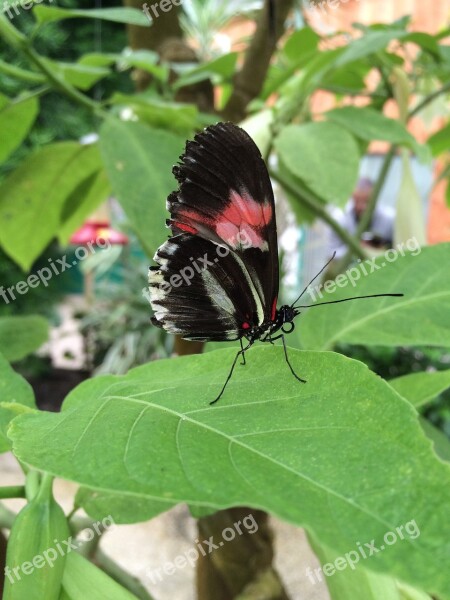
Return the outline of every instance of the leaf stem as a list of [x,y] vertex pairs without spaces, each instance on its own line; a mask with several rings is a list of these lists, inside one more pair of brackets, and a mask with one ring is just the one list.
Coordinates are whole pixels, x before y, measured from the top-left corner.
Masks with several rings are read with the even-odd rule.
[[2,37],[15,49],[23,54],[32,64],[36,66],[53,88],[59,91],[78,104],[103,117],[107,115],[103,110],[100,104],[80,92],[66,81],[59,74],[55,73],[47,63],[44,58],[37,53],[32,46],[29,39],[16,29],[4,16],[0,14],[0,37]]
[[26,497],[29,502],[34,498],[39,491],[40,483],[40,473],[35,470],[31,470],[27,473],[25,487],[26,493]]
[[10,76],[25,82],[30,83],[45,83],[45,78],[42,74],[24,69],[19,67],[15,65],[9,64],[4,61],[0,59],[0,72],[5,75]]
[[0,499],[15,498],[26,498],[25,486],[5,486],[0,488]]
[[297,198],[300,203],[306,206],[331,227],[335,232],[352,250],[361,260],[365,260],[367,256],[361,247],[356,237],[354,237],[338,223],[320,203],[313,198],[313,195],[303,188],[301,190],[285,180],[278,171],[270,170],[270,176],[281,185],[284,189]]
[[[384,159],[380,174],[375,185],[368,205],[357,227],[355,234],[355,238],[359,240],[361,236],[367,229],[370,226],[381,191],[384,185],[394,157],[396,152],[397,147],[393,144],[389,150]],[[334,266],[329,271],[326,275],[327,277],[334,276],[344,271],[351,261],[352,256],[354,252],[353,248],[349,244],[349,249],[342,259]]]
[[138,598],[141,600],[154,600],[152,596],[147,591],[140,581],[135,577],[123,569],[109,557],[99,548],[96,553],[95,558],[95,563],[114,580],[134,594]]
[[101,109],[99,104],[93,100],[81,93],[68,83],[60,76],[54,73],[38,53],[32,48],[27,45],[21,49],[25,55],[46,77],[49,82],[58,90],[75,102],[94,112],[99,112]]
[[408,116],[408,120],[414,117],[439,96],[447,92],[450,92],[450,82],[448,82],[437,90],[426,97],[410,112]]

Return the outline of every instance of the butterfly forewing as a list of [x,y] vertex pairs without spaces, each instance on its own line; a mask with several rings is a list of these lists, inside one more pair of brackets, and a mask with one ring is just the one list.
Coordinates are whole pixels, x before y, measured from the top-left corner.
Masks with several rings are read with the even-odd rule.
[[[278,261],[276,227],[273,193],[266,167],[258,149],[249,136],[241,128],[229,123],[220,123],[207,129],[186,145],[186,151],[173,171],[179,183],[179,190],[170,195],[167,204],[172,217],[168,222],[173,235],[156,253],[155,260],[159,266],[152,268],[149,279],[155,324],[189,339],[219,340],[240,338],[252,327],[273,320],[278,290]],[[188,269],[191,280],[177,279],[183,269]]]

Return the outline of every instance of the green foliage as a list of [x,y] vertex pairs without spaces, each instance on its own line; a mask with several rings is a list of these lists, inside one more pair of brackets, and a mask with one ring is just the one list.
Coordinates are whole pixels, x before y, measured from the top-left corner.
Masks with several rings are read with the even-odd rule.
[[450,370],[442,371],[415,373],[394,379],[388,383],[401,395],[408,400],[417,408],[424,406],[450,387]]
[[13,370],[3,355],[0,354],[0,452],[5,452],[11,449],[11,445],[6,433],[9,422],[23,410],[35,408],[34,395],[31,386],[19,375]]
[[[22,567],[27,563],[31,566],[31,571],[24,576],[19,575],[18,580],[14,581],[14,576],[5,578],[3,600],[21,600],[26,597],[32,600],[59,600],[66,557],[66,553],[58,553],[54,547],[56,543],[68,539],[70,534],[68,524],[63,511],[53,498],[52,491],[52,476],[45,475],[38,491],[28,504],[23,507],[14,521],[8,541],[6,561],[6,567],[11,574],[14,568]],[[52,563],[44,558],[51,547],[54,551]],[[40,566],[36,567],[34,561],[37,557],[41,557]]]
[[90,18],[106,20],[116,22],[149,27],[150,23],[147,17],[139,10],[132,8],[100,8],[88,10],[78,9],[68,9],[44,5],[37,5],[34,9],[34,14],[36,15],[38,23],[45,23],[70,18]]
[[172,190],[174,185],[173,176],[167,166],[176,162],[184,147],[184,140],[169,132],[158,129],[153,129],[145,125],[111,118],[106,120],[100,132],[100,146],[105,167],[113,188],[125,211],[130,223],[146,251],[150,256],[164,235],[164,225],[166,216],[165,199]]
[[45,318],[38,316],[17,316],[11,317],[0,317],[0,347],[4,357],[11,362],[17,361],[39,348],[48,338],[48,323]]
[[[330,349],[337,341],[355,344],[394,346],[405,345],[409,346],[420,345],[448,346],[450,330],[450,282],[445,275],[450,255],[450,244],[441,244],[422,249],[402,256],[396,250],[396,261],[389,264],[384,257],[352,267],[340,280],[341,286],[330,293],[315,292],[314,299],[320,298],[317,303],[348,297],[350,288],[352,295],[359,296],[380,293],[404,293],[404,298],[367,299],[359,302],[338,304],[321,309],[320,318],[316,316],[317,309],[311,310],[301,318],[301,339],[304,349]],[[353,278],[354,286],[350,287]]]
[[61,214],[67,198],[81,182],[100,168],[96,146],[85,146],[72,142],[66,142],[47,146],[33,154],[31,158],[8,177],[0,187],[0,195],[2,199],[0,206],[0,221],[1,227],[0,242],[4,249],[25,271],[27,270],[55,236],[61,224]]
[[[327,581],[333,600],[430,598],[422,590],[446,600],[450,585],[445,563],[448,548],[449,442],[433,424],[447,430],[450,414],[446,401],[450,381],[441,348],[448,348],[450,303],[447,273],[450,245],[443,244],[391,260],[385,257],[352,268],[348,275],[357,281],[351,295],[403,292],[404,298],[374,299],[310,310],[297,321],[299,341],[307,351],[290,351],[291,362],[308,383],[303,386],[289,376],[281,348],[251,349],[246,367],[238,367],[220,404],[210,407],[224,381],[236,349],[187,358],[148,363],[121,376],[99,376],[77,387],[66,400],[61,415],[38,413],[29,387],[0,357],[0,451],[8,450],[12,439],[16,457],[24,464],[81,484],[74,504],[96,517],[113,514],[117,522],[129,523],[149,518],[183,501],[196,513],[244,504],[269,511],[308,530],[317,555],[325,563],[354,549],[357,542],[381,541],[384,534],[414,519],[421,536],[390,546],[354,570],[348,568]],[[184,5],[183,26],[196,41],[204,61],[200,64],[164,64],[152,50],[127,50],[124,24],[150,25],[141,10],[112,6],[93,10],[88,0],[67,0],[63,8],[41,3],[12,22],[0,14],[0,36],[8,42],[0,60],[0,153],[2,181],[0,189],[0,244],[5,253],[24,270],[40,268],[44,250],[54,238],[65,244],[74,230],[111,192],[119,201],[146,254],[150,256],[165,237],[165,198],[177,186],[170,172],[184,148],[185,139],[220,116],[202,114],[198,106],[177,101],[180,94],[210,80],[223,107],[233,92],[242,52],[219,53],[212,45],[216,31],[233,13],[256,9],[261,2],[229,3],[201,0]],[[362,35],[343,46],[307,27],[287,33],[274,56],[259,95],[248,106],[253,113],[246,124],[266,157],[271,153],[278,162],[278,172],[288,188],[297,221],[324,217],[330,202],[343,206],[354,189],[362,154],[372,140],[383,140],[429,159],[430,149],[419,145],[406,126],[410,118],[436,106],[449,90],[450,56],[441,36],[409,31],[408,17],[391,24],[356,25]],[[137,267],[86,320],[97,337],[101,370],[122,373],[138,362],[146,363],[161,334],[150,329],[142,292],[146,280]],[[61,600],[89,597],[131,598],[130,594],[81,556],[70,553],[63,573],[55,575],[56,586],[63,585]],[[8,360],[19,360],[46,340],[47,327],[42,317],[0,317],[0,344]],[[416,357],[425,343],[437,348],[442,372],[411,374],[411,370],[430,366]],[[356,352],[386,378],[405,374],[387,384],[360,363],[323,349]],[[448,148],[447,124],[428,140],[432,155],[441,157]],[[315,115],[313,97],[322,90],[334,95],[336,109]],[[386,118],[384,108],[402,88],[402,121]],[[141,69],[152,77],[145,93],[133,93],[132,69]],[[319,302],[349,297],[349,285],[326,293]],[[95,19],[102,20],[103,51],[93,45]],[[22,278],[3,261],[2,285]],[[99,145],[80,145],[79,136],[99,131]],[[36,290],[37,312],[43,315],[52,302]],[[364,96],[365,105],[342,105],[341,98]],[[414,58],[405,69],[406,44],[415,44]],[[356,256],[364,254],[357,237],[349,239]],[[25,297],[7,311],[28,310]],[[367,349],[349,348],[344,344],[364,344]],[[411,590],[398,579],[418,587]]]
[[[331,575],[326,580],[328,590],[332,598],[350,600],[381,600],[432,600],[428,594],[408,588],[409,592],[406,596],[406,587],[392,577],[375,573],[364,569],[362,565],[358,563],[358,568],[353,569],[345,564],[341,557],[319,542],[315,536],[309,534],[308,538],[315,553],[323,566],[331,564],[339,566],[329,571]],[[312,580],[317,582],[316,576],[311,573]],[[321,574],[322,579],[326,578]],[[368,549],[363,547],[363,551]],[[413,596],[408,595],[413,592]]]
[[62,578],[63,591],[67,600],[84,600],[88,598],[91,600],[102,600],[106,597],[109,600],[136,600],[136,596],[132,594],[84,557],[77,553],[73,552],[67,556],[63,579]]
[[0,129],[2,132],[2,143],[0,146],[0,162],[2,162],[23,142],[35,120],[38,112],[39,106],[38,101],[32,97],[22,100],[18,99],[15,103],[10,101],[6,96],[0,94]]
[[[448,598],[448,573],[443,567],[448,534],[445,518],[450,480],[449,466],[437,460],[418,423],[414,409],[364,366],[332,353],[289,352],[292,364],[309,382],[303,385],[290,377],[279,377],[287,368],[281,348],[266,347],[249,352],[247,366],[239,368],[218,408],[207,405],[220,387],[235,352],[229,350],[149,364],[135,369],[123,378],[100,377],[83,384],[68,397],[61,415],[41,414],[23,415],[14,420],[9,430],[16,456],[26,463],[111,495],[126,494],[129,502],[126,512],[116,518],[131,521],[140,517],[132,503],[146,501],[147,515],[181,502],[219,508],[237,505],[257,506],[319,534],[321,541],[341,554],[355,547],[357,541],[375,539],[379,546],[385,533],[414,519],[420,530],[420,538],[393,545],[371,558],[369,568],[391,574]],[[103,423],[115,422],[114,436]],[[63,446],[73,451],[62,453],[53,450]],[[214,461],[204,448],[214,448]]]
[[[113,283],[109,277],[99,281],[95,291],[97,301],[82,321],[82,330],[91,341],[92,351],[92,360],[95,374],[124,374],[132,367],[143,364],[160,355],[167,356],[168,352],[163,346],[168,337],[163,330],[149,326],[148,298],[142,293],[148,289],[148,266],[143,264],[142,255],[129,257],[121,255],[114,264],[119,280]],[[130,298],[130,290],[136,291]],[[111,271],[111,264],[108,270]]]
[[[330,123],[310,123],[302,125],[290,125],[284,128],[276,140],[275,146],[278,151],[282,164],[289,170],[291,174],[300,178],[315,193],[321,198],[338,205],[344,205],[353,191],[358,175],[360,156],[356,141],[343,127]],[[342,161],[342,155],[345,155],[345,162]]]
[[398,120],[385,117],[382,113],[370,108],[360,108],[349,106],[340,108],[331,110],[326,113],[326,117],[330,120],[339,124],[351,131],[356,137],[366,141],[381,140],[388,141],[394,144],[403,144],[413,149],[418,145],[415,139]]

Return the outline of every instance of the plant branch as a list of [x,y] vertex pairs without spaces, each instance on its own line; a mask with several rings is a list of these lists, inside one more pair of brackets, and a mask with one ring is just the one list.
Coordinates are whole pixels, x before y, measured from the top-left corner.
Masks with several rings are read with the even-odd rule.
[[358,242],[358,238],[354,237],[335,220],[328,212],[324,206],[314,199],[313,195],[309,193],[306,189],[298,189],[285,180],[278,172],[271,170],[269,175],[281,185],[284,189],[295,197],[300,203],[304,205],[329,225],[342,240],[345,243],[352,249],[352,253],[356,254],[361,260],[365,260],[367,256]]
[[25,486],[5,486],[0,488],[0,499],[13,498],[26,498]]
[[95,563],[107,574],[115,581],[130,591],[138,598],[141,600],[154,600],[139,580],[123,569],[103,552],[100,548],[98,548],[95,557]]
[[27,70],[11,64],[9,64],[4,61],[0,59],[0,73],[28,83],[45,83],[45,78],[42,74]]
[[3,37],[8,44],[16,50],[24,54],[29,61],[38,68],[48,82],[57,90],[61,92],[78,104],[87,108],[96,113],[103,113],[101,105],[80,92],[74,87],[67,82],[59,75],[53,72],[52,68],[45,61],[32,47],[29,40],[20,32],[2,15],[0,15],[0,37]]
[[235,122],[239,122],[245,117],[248,104],[259,95],[263,87],[272,56],[276,48],[278,41],[284,32],[286,19],[293,5],[293,0],[277,0],[275,14],[275,31],[271,32],[270,17],[271,13],[270,0],[265,0],[263,8],[260,12],[257,27],[246,53],[244,63],[241,70],[235,75],[233,91],[222,113],[223,118]]
[[438,97],[443,94],[450,91],[450,82],[448,82],[437,90],[426,97],[409,113],[408,118],[409,120],[415,116]]
[[61,77],[53,72],[52,70],[35,50],[28,46],[26,46],[21,49],[25,55],[46,77],[49,82],[58,90],[75,102],[94,112],[101,112],[102,110],[100,104],[81,93],[68,83]]
[[28,100],[35,97],[37,98],[43,95],[52,91],[52,88],[48,85],[43,85],[37,88],[34,88],[22,94],[11,102],[15,105],[19,104]]
[[375,185],[368,205],[361,218],[356,231],[356,235],[359,239],[362,234],[368,229],[372,220],[380,194],[385,182],[394,157],[396,152],[396,146],[391,146],[391,147],[386,155],[377,181]]
[[[373,217],[380,194],[385,182],[396,152],[396,146],[392,145],[385,157],[380,174],[375,185],[368,205],[358,224],[355,236],[358,240],[362,237],[361,236],[369,227]],[[335,275],[344,271],[351,261],[353,249],[349,247],[349,249],[343,258],[333,267],[326,274],[327,278],[331,278],[331,274]]]

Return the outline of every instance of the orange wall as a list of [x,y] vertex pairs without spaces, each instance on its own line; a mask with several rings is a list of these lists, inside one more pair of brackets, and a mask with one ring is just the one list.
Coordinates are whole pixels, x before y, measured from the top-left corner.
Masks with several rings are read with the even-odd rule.
[[347,0],[347,2],[333,2],[337,8],[331,8],[331,2],[326,10],[315,10],[309,11],[311,18],[311,25],[316,26],[327,26],[334,29],[350,29],[352,23],[356,21],[366,24],[377,22],[391,22],[408,14],[413,16],[411,25],[412,29],[424,31],[434,34],[448,26],[450,19],[450,0],[444,0],[387,0]]

